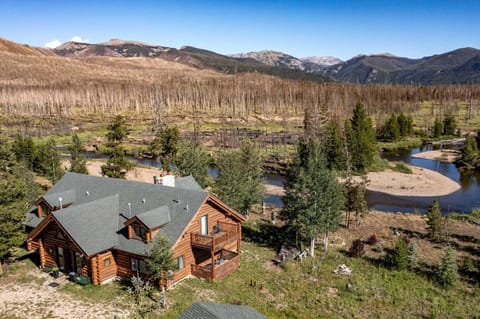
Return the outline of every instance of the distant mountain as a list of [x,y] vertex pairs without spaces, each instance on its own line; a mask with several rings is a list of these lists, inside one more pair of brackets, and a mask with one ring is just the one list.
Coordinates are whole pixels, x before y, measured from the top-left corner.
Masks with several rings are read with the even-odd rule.
[[316,64],[326,67],[341,63],[344,61],[334,57],[324,56],[310,56],[312,57],[307,57],[299,59],[302,61]]
[[141,42],[113,39],[106,42],[97,44],[70,42],[65,43],[54,49],[57,54],[66,57],[88,57],[99,56],[122,57],[142,57],[161,58],[165,60],[177,62],[203,69],[206,68],[229,74],[248,72],[256,72],[285,78],[310,80],[317,81],[324,81],[331,80],[330,78],[321,74],[309,74],[300,69],[291,68],[265,64],[250,58],[236,58],[219,54],[214,52],[202,49],[186,46],[179,49],[153,45]]
[[323,71],[323,74],[330,76],[341,82],[359,83],[368,84],[420,84],[424,85],[435,84],[450,84],[473,83],[480,83],[480,72],[478,63],[480,59],[480,50],[469,48],[464,48],[445,53],[419,59],[412,59],[393,56],[390,54],[372,55],[368,56],[364,55],[358,56],[339,64],[331,66]]
[[341,60],[331,57],[312,57],[300,59],[282,52],[267,50],[254,52],[242,53],[231,55],[231,57],[240,58],[250,58],[267,65],[300,70],[309,73],[320,73],[327,67],[334,64],[342,62]]
[[4,53],[20,55],[27,56],[42,56],[55,55],[51,51],[47,49],[31,47],[27,45],[20,44],[1,38],[0,39],[0,53]]

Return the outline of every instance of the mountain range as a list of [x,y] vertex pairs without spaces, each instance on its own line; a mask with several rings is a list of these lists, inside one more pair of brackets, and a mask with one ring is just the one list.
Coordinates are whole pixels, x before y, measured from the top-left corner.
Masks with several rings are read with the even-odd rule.
[[232,74],[248,72],[260,73],[284,78],[317,81],[334,81],[367,84],[416,84],[423,85],[446,84],[480,84],[480,50],[472,48],[463,48],[441,54],[415,59],[395,56],[391,54],[360,55],[346,61],[342,61],[332,57],[317,57],[299,58],[280,52],[267,50],[263,51],[236,54],[229,56],[198,48],[186,46],[179,49],[161,46],[135,41],[129,41],[114,39],[107,42],[95,44],[88,43],[68,42],[61,45],[54,49],[37,48],[18,44],[0,38],[0,52],[7,52],[11,54],[53,56],[59,56],[70,58],[112,57],[117,58],[155,58],[186,65],[199,69],[208,69],[227,74]]

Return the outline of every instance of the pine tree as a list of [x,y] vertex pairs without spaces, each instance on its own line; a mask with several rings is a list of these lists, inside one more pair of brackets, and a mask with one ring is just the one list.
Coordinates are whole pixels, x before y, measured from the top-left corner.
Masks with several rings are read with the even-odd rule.
[[42,174],[46,176],[55,184],[63,175],[64,171],[61,167],[60,155],[56,146],[55,140],[53,138],[49,138],[44,144],[40,144],[35,147],[35,158],[33,168],[35,172]]
[[34,166],[35,158],[36,154],[35,145],[32,138],[28,137],[24,137],[20,135],[17,135],[11,147],[13,153],[17,162],[23,162],[30,170],[34,170]]
[[371,118],[367,116],[366,110],[363,105],[359,103],[355,107],[352,117],[350,121],[351,125],[351,132],[347,132],[348,127],[345,128],[348,141],[349,152],[351,157],[352,165],[353,170],[357,172],[365,172],[368,167],[372,164],[377,153],[375,131]]
[[398,141],[401,135],[397,117],[394,113],[389,118],[385,124],[384,137],[384,139],[391,141]]
[[407,116],[402,112],[397,118],[400,134],[401,137],[404,137],[412,135],[413,131],[413,120],[411,116]]
[[192,142],[185,142],[180,145],[179,151],[175,161],[175,165],[177,173],[181,176],[185,176],[192,175],[199,184],[203,188],[207,186],[208,174],[208,169],[210,162],[208,154],[203,148]]
[[177,266],[173,258],[173,254],[170,248],[170,243],[168,239],[160,234],[157,234],[154,238],[153,242],[149,246],[146,260],[146,264],[148,272],[153,278],[160,281],[160,286],[162,290],[162,305],[165,309],[166,305],[166,287],[165,281],[169,279],[169,274],[177,268]]
[[102,175],[115,178],[125,178],[127,171],[131,169],[133,165],[128,159],[123,148],[122,143],[125,138],[129,134],[126,125],[126,120],[119,114],[108,127],[108,131],[106,135],[108,140],[107,144],[107,148],[105,152],[108,157],[107,163],[101,167]]
[[443,132],[444,132],[443,123],[440,119],[440,118],[437,117],[435,120],[434,125],[432,131],[433,136],[434,138],[438,138],[442,136]]
[[289,225],[299,234],[310,241],[310,256],[314,256],[315,241],[318,235],[323,234],[324,250],[328,251],[328,239],[329,233],[338,229],[342,216],[341,211],[344,199],[342,186],[338,182],[334,173],[326,168],[326,162],[325,155],[319,142],[311,140],[308,144],[300,143],[295,159],[290,168],[285,186],[285,195],[283,198],[284,206],[282,210],[282,216],[287,220]]
[[222,154],[217,163],[218,169],[218,176],[213,186],[213,192],[217,194],[226,203],[231,207],[243,214],[247,214],[252,205],[259,202],[263,197],[265,187],[264,182],[262,164],[262,160],[260,154],[253,144],[249,141],[242,143],[240,150],[232,151],[227,151]]
[[153,156],[154,157],[161,160],[163,168],[166,170],[169,170],[170,164],[174,163],[177,155],[178,149],[179,130],[177,126],[171,126],[163,125],[157,132],[155,137],[150,145],[150,150]]
[[436,239],[440,236],[442,225],[442,218],[441,211],[438,200],[433,200],[432,205],[429,209],[426,216],[427,216],[427,228],[432,239]]
[[360,223],[360,219],[365,216],[368,212],[368,207],[366,197],[366,190],[367,178],[364,174],[359,182],[355,181],[351,176],[348,176],[343,186],[344,190],[345,203],[344,208],[347,213],[347,220],[346,227],[349,228],[350,224],[350,217],[352,211],[353,213],[354,211],[358,226]]
[[417,245],[412,240],[408,246],[408,268],[411,270],[415,269],[417,267],[418,263],[418,258]]
[[85,149],[80,139],[76,133],[72,133],[72,142],[69,147],[70,155],[71,155],[70,162],[70,172],[74,172],[88,175],[88,171],[86,165],[86,159],[84,155]]
[[457,127],[456,121],[453,115],[451,114],[447,114],[444,119],[443,122],[443,135],[447,135],[451,136],[455,135],[455,131]]
[[479,158],[480,156],[479,151],[477,147],[477,144],[473,136],[469,135],[467,135],[464,148],[462,150],[461,155],[457,162],[462,166],[466,167],[468,169],[475,169],[475,168],[480,166],[480,162]]
[[398,270],[404,270],[408,269],[409,263],[408,247],[404,238],[398,238],[396,242],[396,244],[394,250],[390,252],[387,256],[387,260],[389,264],[393,267]]
[[446,287],[450,287],[454,285],[459,279],[458,268],[454,251],[452,247],[448,247],[446,252],[442,260],[437,269],[437,277],[438,281],[442,286]]
[[326,131],[325,142],[324,146],[327,163],[327,168],[340,171],[346,169],[345,146],[344,141],[342,137],[340,128],[337,122],[332,119],[327,127]]
[[0,139],[0,275],[2,272],[2,265],[9,256],[13,247],[17,247],[23,244],[25,239],[25,234],[22,223],[25,219],[25,211],[30,207],[38,192],[38,188],[33,181],[33,174],[21,163],[15,162],[13,152],[8,144],[5,140]]

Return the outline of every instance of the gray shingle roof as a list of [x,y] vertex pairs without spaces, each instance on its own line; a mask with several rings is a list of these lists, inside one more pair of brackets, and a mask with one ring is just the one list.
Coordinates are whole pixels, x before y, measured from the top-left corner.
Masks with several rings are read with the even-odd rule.
[[196,180],[194,178],[192,175],[188,175],[190,176],[181,177],[177,177],[175,180],[175,186],[181,188],[194,190],[201,191],[203,190]]
[[60,197],[62,200],[62,206],[66,206],[71,204],[75,202],[75,191],[72,189],[64,191],[57,193],[48,193],[43,196],[44,200],[52,207],[60,207]]
[[236,305],[222,304],[202,302],[196,302],[176,319],[268,319],[254,309],[250,307],[241,305]]
[[[74,173],[66,173],[43,197],[60,197],[71,198],[70,191],[74,192],[75,200],[71,205],[61,211],[54,212],[54,216],[66,227],[77,242],[86,253],[100,249],[114,243],[113,247],[136,254],[146,255],[147,244],[142,241],[134,239],[128,239],[125,221],[134,216],[140,219],[144,218],[148,224],[161,223],[166,220],[165,213],[168,209],[170,221],[160,229],[159,233],[165,235],[173,246],[182,234],[185,228],[208,196],[207,191],[182,188],[182,183],[173,187],[109,178],[91,176]],[[26,226],[35,227],[43,220],[35,217],[36,209],[32,208],[27,214]],[[153,216],[155,212],[162,213],[159,217]],[[93,242],[104,242],[97,247]],[[116,240],[112,240],[112,233],[116,235]],[[72,217],[74,221],[66,221]],[[129,213],[128,202],[131,208]],[[80,239],[85,236],[89,239]],[[112,226],[113,222],[117,226]]]
[[136,216],[142,223],[150,229],[165,225],[171,221],[169,210],[168,206],[161,206],[159,207],[154,209],[137,215]]

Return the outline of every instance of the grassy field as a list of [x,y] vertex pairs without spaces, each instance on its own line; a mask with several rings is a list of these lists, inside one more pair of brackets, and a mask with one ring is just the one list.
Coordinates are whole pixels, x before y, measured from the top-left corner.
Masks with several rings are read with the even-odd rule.
[[[346,245],[342,247],[331,247],[328,253],[317,250],[315,259],[309,258],[303,261],[290,261],[278,264],[274,263],[282,228],[263,223],[255,214],[245,227],[242,249],[242,259],[240,268],[222,281],[215,283],[192,278],[182,281],[168,291],[168,309],[152,312],[148,318],[176,318],[196,301],[201,301],[247,305],[253,307],[270,319],[279,318],[473,318],[480,313],[480,294],[478,272],[479,263],[478,254],[480,239],[477,226],[455,220],[451,227],[451,242],[457,249],[457,258],[461,270],[465,256],[473,258],[475,269],[469,274],[462,270],[462,279],[452,288],[442,288],[434,280],[435,266],[445,250],[445,242],[431,242],[426,236],[424,218],[415,215],[370,213],[361,225],[349,230],[342,228],[334,235],[345,239]],[[122,308],[132,304],[124,283],[116,282],[107,285],[82,287],[68,283],[59,289],[72,298],[89,303],[119,304]],[[396,239],[392,228],[413,238],[418,242],[419,266],[413,271],[396,271],[384,265],[383,260],[385,253]],[[354,238],[366,239],[371,233],[376,233],[383,246],[381,253],[376,247],[366,245],[365,254],[362,258],[351,258],[345,252]],[[353,270],[350,276],[337,275],[332,272],[341,264],[345,264]],[[18,273],[22,267],[33,268],[30,264],[10,267],[9,273]],[[158,291],[153,297],[152,304],[160,297]],[[8,280],[9,275],[0,279],[2,284]]]

